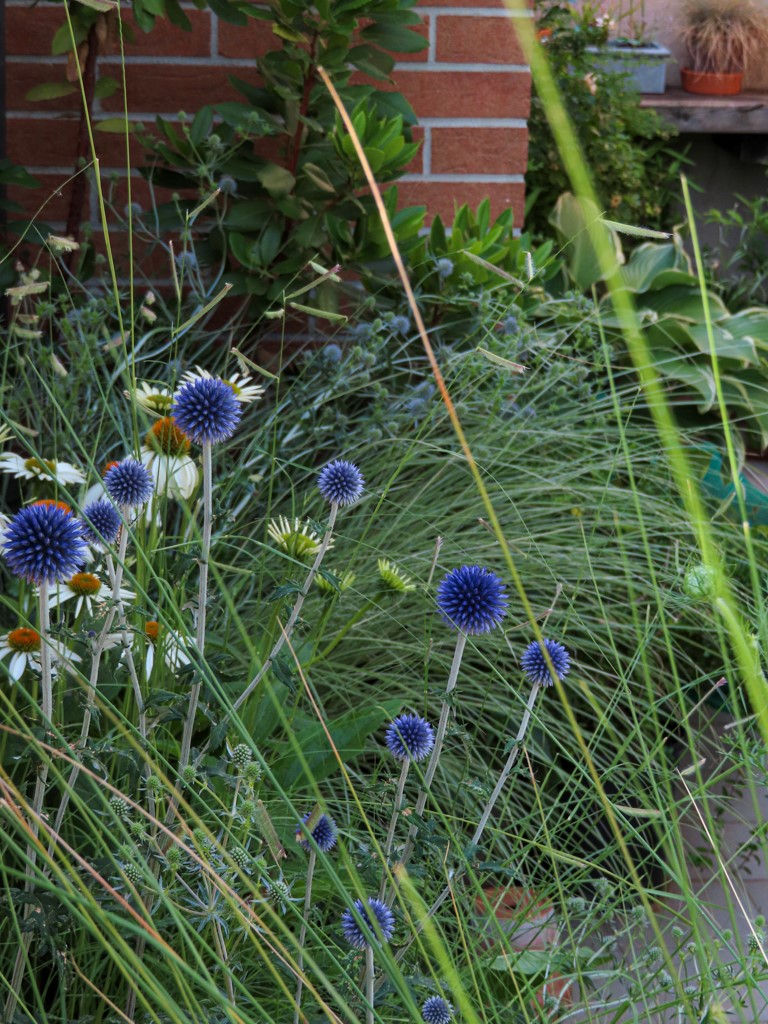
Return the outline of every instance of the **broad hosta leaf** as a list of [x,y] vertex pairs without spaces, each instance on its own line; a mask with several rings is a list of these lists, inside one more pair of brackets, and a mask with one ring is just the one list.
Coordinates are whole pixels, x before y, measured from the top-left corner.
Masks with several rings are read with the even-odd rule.
[[[734,336],[730,329],[731,317],[712,325],[714,345],[718,357],[724,359],[733,359],[756,365],[759,360],[753,339],[747,335],[740,337]],[[689,334],[699,351],[708,355],[710,354],[710,345],[706,324],[690,326]]]
[[566,264],[568,272],[580,290],[586,291],[603,278],[603,271],[589,232],[603,233],[613,253],[615,269],[623,262],[623,255],[617,233],[608,228],[601,220],[600,212],[595,204],[586,199],[576,197],[570,193],[564,193],[559,198],[549,219],[565,246]]

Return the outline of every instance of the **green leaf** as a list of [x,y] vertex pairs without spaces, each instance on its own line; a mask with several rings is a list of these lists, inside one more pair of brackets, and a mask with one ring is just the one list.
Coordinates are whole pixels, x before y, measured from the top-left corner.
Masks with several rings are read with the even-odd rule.
[[118,8],[117,0],[76,0],[76,2],[101,13],[105,13]]
[[99,99],[107,98],[115,94],[119,86],[118,81],[110,76],[102,76],[97,80],[94,90],[94,96]]
[[342,314],[305,306],[295,302],[291,302],[287,304],[292,308],[301,312],[334,322],[347,322],[348,317]]
[[617,233],[603,223],[597,206],[586,198],[578,198],[570,193],[564,193],[559,198],[549,219],[565,246],[566,266],[568,272],[580,290],[586,291],[604,277],[600,259],[589,233],[603,233],[613,252],[615,268],[623,262],[622,252]]
[[257,179],[270,195],[276,196],[288,194],[295,186],[295,178],[287,169],[271,162],[258,168],[256,175]]
[[607,219],[603,217],[601,222],[609,228],[620,233],[635,237],[651,238],[664,240],[671,237],[670,233],[625,224]]
[[72,20],[72,34],[70,32],[70,28],[69,23],[65,21],[55,32],[51,44],[51,54],[54,56],[72,52],[73,48],[72,43],[72,35],[74,36],[76,46],[85,39],[88,33],[88,27],[84,24],[77,20]]
[[303,173],[319,188],[324,191],[331,193],[335,193],[336,189],[324,169],[318,165],[313,163],[304,163],[301,168]]
[[100,121],[94,122],[94,130],[108,133],[121,134],[130,133],[135,131],[136,125],[126,121],[125,117],[112,117]]
[[[330,745],[323,726],[307,716],[301,722],[297,714],[294,726],[307,765],[308,777],[289,740],[274,744],[284,751],[274,766],[273,771],[279,786],[290,791],[300,783],[305,788],[323,780],[338,771],[338,761]],[[367,739],[373,733],[377,731],[400,710],[402,703],[399,699],[391,699],[367,710],[353,709],[328,724],[328,730],[341,762],[346,763],[364,751]]]
[[78,91],[74,85],[64,82],[51,82],[49,83],[43,83],[35,86],[26,93],[25,98],[30,101],[49,100],[70,95]]
[[379,22],[368,26],[361,31],[360,36],[364,41],[374,43],[384,49],[397,53],[416,53],[428,48],[426,39],[413,30],[395,23],[386,25]]

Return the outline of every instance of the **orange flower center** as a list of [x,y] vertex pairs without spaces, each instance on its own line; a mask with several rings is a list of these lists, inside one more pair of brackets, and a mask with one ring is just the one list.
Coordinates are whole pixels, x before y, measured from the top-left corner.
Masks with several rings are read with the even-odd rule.
[[101,475],[105,476],[108,471],[115,466],[119,464],[117,460],[111,460],[106,463],[104,467],[103,474]]
[[34,502],[33,505],[38,506],[54,506],[69,514],[72,514],[72,508],[64,502],[51,499],[43,499]]
[[90,596],[95,594],[101,589],[101,581],[92,573],[85,572],[76,574],[68,581],[67,585],[73,592],[79,596]]
[[145,443],[151,450],[167,456],[174,457],[187,454],[190,449],[190,441],[178,427],[172,417],[165,416],[157,420],[145,437]]
[[14,651],[28,653],[39,650],[41,646],[41,637],[36,631],[30,628],[23,627],[19,627],[8,634],[7,640],[8,644]]
[[52,460],[43,460],[36,458],[28,458],[24,464],[26,469],[39,475],[46,476],[55,475],[56,463]]
[[156,621],[147,621],[145,624],[145,635],[153,642],[157,641],[160,631],[160,624]]

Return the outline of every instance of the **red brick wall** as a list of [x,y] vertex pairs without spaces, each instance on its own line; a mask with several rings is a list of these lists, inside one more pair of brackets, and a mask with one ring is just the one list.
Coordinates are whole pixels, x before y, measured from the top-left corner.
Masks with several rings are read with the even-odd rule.
[[[402,61],[395,71],[396,84],[411,100],[421,122],[422,150],[400,187],[404,202],[426,204],[431,212],[451,217],[454,201],[476,203],[489,195],[495,215],[511,204],[518,224],[522,218],[530,82],[511,21],[500,0],[422,0],[419,7],[429,48]],[[173,118],[180,109],[192,113],[203,104],[237,97],[227,80],[228,73],[255,80],[253,58],[276,43],[267,23],[253,20],[246,29],[220,22],[213,14],[190,7],[186,10],[194,29],[187,33],[159,19],[150,35],[136,30],[136,42],[126,48],[129,118],[149,124],[157,113]],[[28,0],[6,0],[7,80],[7,155],[42,179],[49,200],[41,216],[57,225],[64,221],[77,136],[79,95],[33,103],[24,96],[35,84],[64,79],[66,58],[50,56],[51,37],[64,18],[62,5],[42,2],[30,7]],[[96,145],[103,172],[119,175],[119,193],[125,189],[126,157],[122,136],[96,133]],[[120,94],[96,102],[95,118],[114,117],[123,108]],[[120,54],[114,52],[100,58],[99,72],[119,78]],[[146,205],[148,199],[145,183],[131,170],[134,199]],[[32,212],[41,202],[40,193],[10,192]],[[98,222],[95,196],[90,196],[90,217]],[[140,163],[139,146],[132,145],[131,162]]]

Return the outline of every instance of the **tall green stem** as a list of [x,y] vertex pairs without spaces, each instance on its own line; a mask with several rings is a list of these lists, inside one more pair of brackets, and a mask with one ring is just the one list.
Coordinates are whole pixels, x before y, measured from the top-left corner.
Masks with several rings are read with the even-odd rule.
[[315,849],[310,849],[307,871],[305,897],[302,923],[299,938],[299,945],[297,957],[297,985],[295,997],[294,1024],[299,1024],[301,1000],[303,985],[302,975],[304,966],[303,953],[309,915],[311,907],[312,884],[316,860],[316,853]]
[[387,884],[387,868],[392,848],[396,826],[403,803],[405,785],[410,767],[410,757],[406,756],[403,761],[394,802],[393,811],[389,826],[384,849],[384,859],[383,870],[379,898],[383,900]]
[[[411,827],[398,867],[405,867],[412,853],[418,829],[418,822],[425,808],[430,787],[436,771],[446,731],[451,705],[448,699],[456,685],[467,638],[467,634],[459,630],[453,658],[435,737],[435,741],[414,812],[416,823]],[[390,892],[387,902],[391,907],[395,894],[394,889]]]
[[204,655],[209,563],[212,521],[212,442],[204,442],[202,446],[203,484],[203,525],[198,594],[196,643],[200,664],[199,672],[190,692],[189,705],[184,725],[179,762],[179,773],[183,771],[189,761],[194,724],[202,681],[201,674]]
[[[41,683],[41,715],[45,732],[51,728],[53,712],[53,695],[50,638],[50,612],[48,586],[44,580],[39,587],[39,616]],[[31,932],[25,932],[17,952],[11,983],[4,1009],[4,1020],[11,1021],[14,1014],[23,977],[24,967],[31,939]],[[38,821],[41,815],[47,784],[49,766],[47,761],[43,760],[38,770],[34,789],[30,830],[35,840],[39,835]],[[36,861],[36,845],[29,841],[26,848],[25,892],[30,893],[34,888],[33,879]],[[32,905],[27,903],[24,913],[25,920],[31,911]]]

